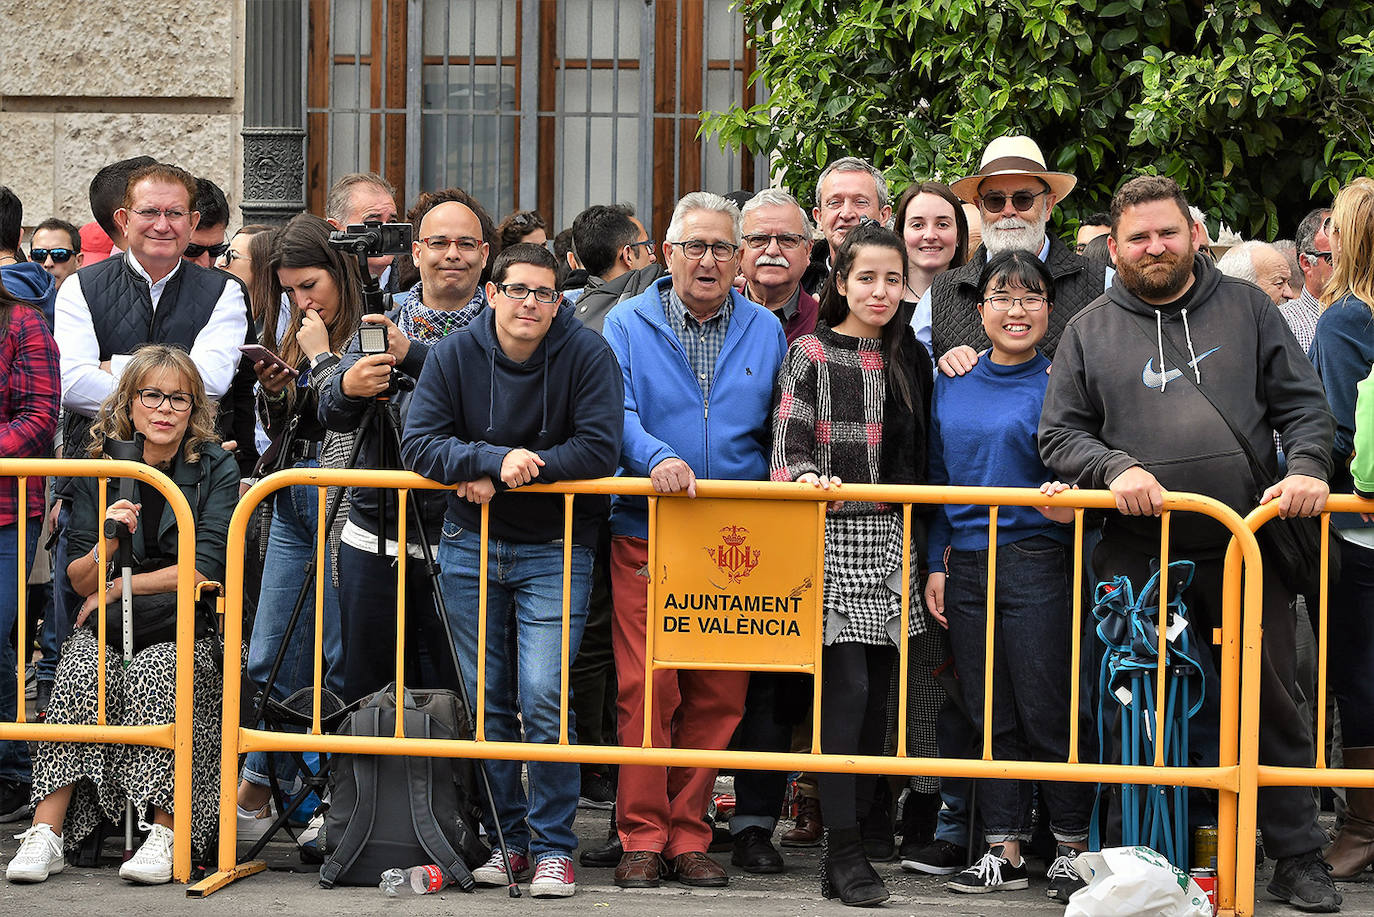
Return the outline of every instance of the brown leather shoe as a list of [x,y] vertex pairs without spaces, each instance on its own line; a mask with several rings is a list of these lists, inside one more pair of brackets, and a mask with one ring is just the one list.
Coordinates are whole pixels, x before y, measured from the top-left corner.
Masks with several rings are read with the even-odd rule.
[[697,887],[726,887],[729,880],[725,870],[715,861],[703,852],[689,851],[679,855],[672,860],[669,869],[669,875],[685,885]]
[[660,854],[655,851],[628,851],[623,854],[614,874],[614,882],[616,886],[624,888],[658,888],[665,871],[665,864]]
[[780,839],[781,845],[785,847],[811,847],[820,845],[823,835],[823,825],[819,800],[812,797],[803,797],[799,799],[795,827],[782,835]]

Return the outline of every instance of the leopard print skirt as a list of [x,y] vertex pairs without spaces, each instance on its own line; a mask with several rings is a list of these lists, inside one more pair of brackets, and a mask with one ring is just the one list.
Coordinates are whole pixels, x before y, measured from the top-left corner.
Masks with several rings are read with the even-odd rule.
[[[122,824],[126,800],[132,800],[138,820],[151,822],[151,806],[173,812],[174,756],[170,749],[101,743],[37,742],[33,759],[32,799],[35,804],[59,788],[74,786],[63,833],[64,846],[70,851],[95,830],[103,819]],[[223,650],[218,636],[197,639],[193,654],[192,787],[191,841],[193,856],[202,856],[218,831],[222,681],[219,665]],[[151,725],[172,722],[175,715],[175,644],[165,641],[138,652],[126,670],[117,649],[106,648],[106,722],[111,725]],[[98,642],[93,631],[78,628],[63,646],[46,721],[63,724],[95,724],[97,711]]]

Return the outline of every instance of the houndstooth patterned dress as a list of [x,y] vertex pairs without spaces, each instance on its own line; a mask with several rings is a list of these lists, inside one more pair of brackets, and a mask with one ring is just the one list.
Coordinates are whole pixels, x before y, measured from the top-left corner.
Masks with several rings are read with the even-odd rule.
[[[34,753],[31,799],[35,804],[63,786],[75,785],[62,836],[66,850],[72,851],[106,819],[118,823],[123,817],[126,799],[131,799],[140,822],[151,822],[150,806],[173,812],[173,752],[169,749],[98,743],[39,742]],[[193,657],[192,776],[191,844],[194,857],[204,855],[218,828],[221,677],[218,660],[224,651],[218,636],[196,640]],[[173,722],[175,714],[175,644],[165,641],[138,652],[125,670],[119,650],[106,647],[106,722],[111,725],[149,725]],[[53,724],[95,724],[97,717],[98,642],[94,631],[77,629],[63,646],[46,721]]]
[[[885,362],[878,340],[852,337],[822,326],[814,334],[798,338],[790,347],[779,375],[778,403],[775,410],[770,468],[772,480],[792,481],[809,472],[824,476],[837,476],[847,483],[876,483],[879,479],[886,380]],[[847,502],[828,511],[825,528],[824,644],[852,642],[876,645],[897,645],[900,637],[902,545],[911,543],[903,534],[900,512],[886,504]],[[911,562],[909,635],[921,634],[925,626],[914,556]]]

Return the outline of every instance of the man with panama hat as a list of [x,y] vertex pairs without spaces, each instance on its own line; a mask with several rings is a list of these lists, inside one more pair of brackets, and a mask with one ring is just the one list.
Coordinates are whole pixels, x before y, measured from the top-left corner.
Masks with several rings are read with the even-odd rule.
[[[977,204],[983,219],[982,245],[973,254],[968,263],[937,276],[931,290],[932,352],[937,358],[960,346],[979,352],[988,346],[976,307],[980,297],[977,280],[990,255],[1009,250],[1033,250],[1046,265],[1055,281],[1055,301],[1042,351],[1052,358],[1056,343],[1069,318],[1104,291],[1105,262],[1090,262],[1045,229],[1055,206],[1074,190],[1077,180],[1073,175],[1048,169],[1040,146],[1029,137],[1018,135],[995,138],[985,149],[978,172],[952,183],[952,190],[960,199]],[[971,365],[974,354],[964,351],[962,362]]]

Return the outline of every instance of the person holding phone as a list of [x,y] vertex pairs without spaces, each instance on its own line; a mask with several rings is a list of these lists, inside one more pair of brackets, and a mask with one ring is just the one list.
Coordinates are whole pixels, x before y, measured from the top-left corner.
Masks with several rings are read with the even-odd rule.
[[[258,409],[271,442],[258,467],[260,475],[285,468],[343,467],[351,450],[352,432],[328,432],[319,419],[318,400],[339,369],[339,356],[362,317],[361,280],[354,260],[329,245],[331,226],[321,218],[302,213],[281,229],[265,267],[271,278],[269,303],[285,295],[290,303],[289,322],[271,358],[254,363],[259,388]],[[258,687],[264,685],[282,641],[310,559],[316,553],[318,497],[316,487],[296,486],[276,492],[256,616],[249,645],[247,674]],[[271,695],[280,699],[313,682],[314,588],[310,590]],[[270,824],[268,755],[254,752],[247,757],[239,790],[239,838],[259,836]],[[324,581],[324,686],[337,694],[343,685],[336,564],[315,571]],[[274,769],[291,795],[301,788],[289,756],[277,755]],[[262,346],[271,347],[276,340],[277,314],[267,309]],[[330,557],[337,557],[337,532],[330,532]],[[340,508],[339,521],[346,517],[346,508]]]

